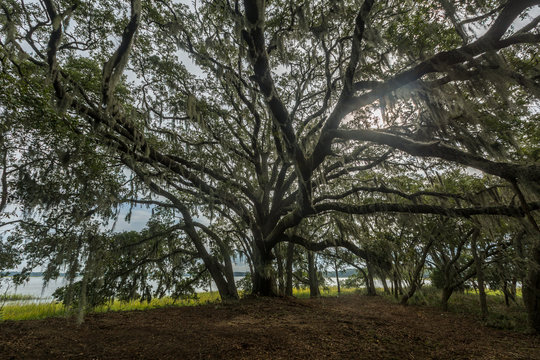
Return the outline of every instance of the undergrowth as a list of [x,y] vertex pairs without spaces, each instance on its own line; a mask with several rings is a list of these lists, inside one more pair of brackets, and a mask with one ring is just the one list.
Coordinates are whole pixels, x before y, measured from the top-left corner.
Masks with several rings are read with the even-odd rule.
[[[523,331],[527,331],[527,316],[521,295],[521,290],[518,290],[515,301],[510,300],[509,306],[506,305],[504,295],[502,291],[486,289],[488,313],[484,319],[482,316],[478,293],[473,290],[467,290],[463,292],[454,292],[448,302],[448,311],[454,313],[469,315],[481,321],[487,326],[501,329]],[[440,308],[442,307],[441,294],[441,290],[429,286],[423,288],[415,293],[413,297],[409,299],[408,305],[425,306]],[[383,295],[395,302],[399,302],[401,298],[397,299],[390,295]]]
[[[357,293],[361,291],[361,289],[353,288],[342,288],[339,294],[337,290],[337,286],[330,287],[321,289],[321,296],[326,297],[334,297],[340,295],[344,295]],[[301,289],[293,288],[293,296],[297,298],[310,298],[310,292],[309,288],[299,288]]]

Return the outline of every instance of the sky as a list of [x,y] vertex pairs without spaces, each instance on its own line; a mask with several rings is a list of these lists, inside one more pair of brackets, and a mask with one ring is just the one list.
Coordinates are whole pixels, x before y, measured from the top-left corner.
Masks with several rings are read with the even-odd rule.
[[128,209],[123,209],[120,213],[118,220],[115,227],[115,232],[130,231],[140,231],[145,227],[147,222],[151,216],[151,210],[144,206],[142,207],[134,207],[131,212],[131,217],[130,222],[126,222],[125,218],[128,213]]

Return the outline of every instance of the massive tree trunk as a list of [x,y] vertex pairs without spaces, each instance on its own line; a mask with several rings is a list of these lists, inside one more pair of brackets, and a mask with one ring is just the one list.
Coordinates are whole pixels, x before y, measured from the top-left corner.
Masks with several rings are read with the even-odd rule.
[[281,246],[279,243],[274,249],[274,253],[276,258],[277,268],[277,278],[278,292],[280,296],[284,296],[285,294],[284,268],[283,263],[283,258],[281,252]]
[[532,243],[531,254],[529,262],[528,273],[523,285],[523,299],[528,315],[529,328],[537,333],[540,333],[540,242],[539,238],[540,232],[540,228],[532,214],[523,193],[517,183],[513,182],[514,189],[521,203],[527,219],[532,227],[532,232],[531,230],[533,245]]
[[408,291],[403,296],[400,302],[401,305],[406,305],[408,301],[415,293],[418,287],[419,282],[418,279],[415,278],[411,283],[411,284]]
[[367,289],[367,295],[372,296],[373,296],[377,295],[374,283],[373,272],[373,267],[371,264],[370,260],[366,260],[367,268],[367,281],[366,285]]
[[450,287],[444,287],[442,290],[441,300],[442,306],[442,310],[444,311],[448,311],[448,301],[451,296],[453,292],[454,288]]
[[396,270],[394,270],[393,274],[393,278],[392,285],[395,299],[398,299],[399,297],[399,284],[400,280],[398,278],[398,274]]
[[259,244],[254,247],[254,260],[253,287],[253,294],[261,296],[277,296],[277,291],[275,285],[273,273],[272,262],[273,259],[271,250],[261,249]]
[[232,265],[231,254],[229,250],[225,245],[219,238],[218,244],[221,250],[222,255],[224,260],[224,266],[218,263],[219,268],[221,268],[221,272],[226,283],[226,290],[220,290],[220,297],[224,300],[236,300],[239,298],[234,276],[233,266]]
[[383,285],[384,291],[385,294],[388,295],[390,294],[390,290],[388,286],[387,281],[386,282],[387,276],[385,274],[381,274],[381,281]]
[[484,277],[483,266],[483,256],[478,252],[477,243],[478,233],[474,233],[471,244],[473,257],[475,262],[477,277],[478,286],[479,292],[479,296],[482,314],[482,318],[486,318],[487,314],[488,314],[487,299],[485,291]]
[[310,297],[316,297],[320,296],[320,294],[317,270],[316,263],[315,265],[316,256],[314,252],[308,250],[308,274],[310,290]]
[[220,296],[223,301],[232,300],[238,300],[238,295],[235,283],[230,281],[227,281],[220,268],[219,264],[215,261],[208,259],[205,263],[208,270],[218,289]]
[[286,278],[285,295],[288,296],[293,296],[293,282],[292,284],[293,276],[294,244],[295,243],[288,243],[287,246],[286,270]]
[[530,328],[540,334],[540,241],[535,240],[530,260],[528,274],[523,285],[523,299],[528,315],[528,320]]

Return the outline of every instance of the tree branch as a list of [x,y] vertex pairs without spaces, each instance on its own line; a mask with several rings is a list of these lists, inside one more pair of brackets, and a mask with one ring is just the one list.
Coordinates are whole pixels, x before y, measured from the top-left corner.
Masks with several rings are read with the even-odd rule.
[[114,90],[120,80],[125,67],[128,61],[131,50],[136,33],[140,24],[141,12],[141,0],[131,0],[131,18],[124,31],[120,45],[112,56],[104,65],[103,69],[102,88],[103,104],[108,107],[111,105]]
[[411,155],[423,157],[434,157],[450,161],[481,170],[486,173],[500,177],[512,182],[521,179],[534,182],[540,182],[540,166],[534,164],[528,165],[519,165],[508,163],[490,161],[479,156],[468,153],[447,145],[437,142],[431,143],[419,142],[391,134],[370,130],[335,130],[330,132],[328,136],[352,140],[368,141],[386,145],[399,149]]
[[[503,206],[480,207],[464,208],[447,208],[433,205],[417,204],[381,203],[359,205],[348,204],[342,203],[330,202],[327,203],[313,205],[316,213],[320,213],[330,211],[336,211],[349,214],[363,215],[383,212],[396,213],[423,214],[435,214],[453,217],[469,217],[475,215],[496,215],[512,217],[525,217],[525,212],[521,207]],[[540,209],[540,202],[533,202],[528,204],[530,210],[536,210]]]

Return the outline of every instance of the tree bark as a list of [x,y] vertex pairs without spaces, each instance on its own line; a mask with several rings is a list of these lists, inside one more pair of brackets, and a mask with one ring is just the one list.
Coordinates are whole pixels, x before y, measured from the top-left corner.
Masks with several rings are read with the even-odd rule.
[[317,270],[315,262],[316,258],[316,254],[311,251],[308,250],[308,274],[310,290],[310,297],[319,297],[320,295],[319,285],[318,281]]
[[[217,286],[222,300],[237,300],[238,296],[229,251],[217,235],[206,227],[194,222],[190,212],[183,202],[182,202],[172,194],[159,186],[154,182],[148,179],[146,175],[140,169],[124,159],[124,163],[129,167],[140,177],[147,180],[149,188],[154,192],[168,199],[181,213],[185,224],[184,229],[192,241],[196,248],[199,255]],[[215,240],[219,247],[225,263],[224,266],[220,264],[217,258],[208,252],[195,227],[196,224]]]
[[431,238],[430,240],[423,250],[421,258],[416,267],[414,272],[413,277],[409,291],[405,294],[401,300],[401,305],[405,305],[410,298],[412,297],[419,286],[420,282],[420,278],[423,274],[422,273],[427,255],[430,249],[434,242],[434,238]]
[[505,299],[505,303],[506,307],[509,307],[510,305],[509,299],[509,295],[507,287],[507,282],[505,279],[503,282],[503,292]]
[[285,295],[285,291],[284,272],[283,259],[281,253],[280,244],[278,244],[274,249],[274,253],[276,258],[277,266],[277,271],[278,292],[280,296],[284,296]]
[[514,277],[512,280],[510,290],[510,292],[515,299],[517,295],[517,279]]
[[285,296],[293,296],[293,281],[292,283],[293,277],[294,245],[294,243],[289,242],[287,245],[286,271],[286,273]]
[[448,301],[451,296],[453,292],[453,288],[449,288],[445,287],[442,290],[441,303],[442,301],[442,310],[444,311],[448,311]]
[[370,261],[366,259],[367,269],[367,281],[366,285],[367,289],[367,295],[370,296],[377,296],[376,291],[374,283],[373,274],[373,266],[372,266]]
[[395,300],[399,298],[399,281],[397,271],[394,270],[393,275],[393,288]]
[[390,295],[390,290],[386,281],[386,277],[385,275],[381,275],[381,281],[383,285],[384,291],[384,293],[388,295],[389,293]]
[[339,272],[337,264],[337,261],[334,261],[335,272],[337,287],[338,293],[339,295],[341,291],[340,286]]
[[540,333],[540,241],[536,240],[532,249],[529,268],[527,276],[523,285],[523,299],[528,315],[529,328],[537,333]]
[[479,232],[477,232],[473,235],[471,244],[473,257],[475,262],[477,276],[477,280],[481,310],[482,314],[482,318],[486,319],[488,312],[487,299],[485,291],[484,279],[483,264],[483,256],[478,253],[477,244],[477,239],[479,235]]
[[220,296],[223,301],[232,300],[238,300],[238,295],[235,284],[227,281],[223,275],[221,270],[217,262],[210,259],[205,261],[205,265],[210,273],[212,278],[216,284]]
[[523,193],[517,183],[513,182],[514,189],[519,198],[528,220],[532,227],[532,238],[533,242],[530,256],[528,273],[523,285],[523,299],[528,315],[529,329],[537,333],[540,333],[540,241],[538,238],[540,234],[540,228],[537,223],[531,212],[531,210],[527,203]]
[[253,294],[260,296],[271,296],[269,297],[277,296],[277,292],[275,287],[275,283],[273,278],[272,259],[271,251],[267,251],[263,249],[260,249],[258,245],[256,245],[254,250],[254,263],[253,284]]

